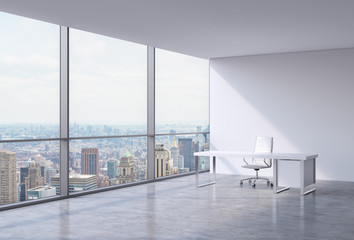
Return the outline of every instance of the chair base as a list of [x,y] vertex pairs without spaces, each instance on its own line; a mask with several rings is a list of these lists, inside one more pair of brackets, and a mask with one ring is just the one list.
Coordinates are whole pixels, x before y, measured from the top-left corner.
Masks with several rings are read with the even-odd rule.
[[271,185],[269,186],[273,187],[273,184],[270,180],[270,179],[262,177],[258,177],[258,170],[254,170],[256,171],[256,175],[257,176],[243,179],[240,180],[240,182],[241,185],[244,183],[242,182],[248,180],[251,185],[252,183],[252,187],[255,187],[256,185],[256,181],[259,180],[266,180],[267,182],[267,186]]

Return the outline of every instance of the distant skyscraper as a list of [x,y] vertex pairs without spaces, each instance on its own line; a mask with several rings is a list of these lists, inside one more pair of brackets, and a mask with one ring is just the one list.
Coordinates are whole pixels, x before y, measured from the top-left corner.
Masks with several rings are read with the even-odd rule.
[[[44,179],[41,170],[40,164],[38,163],[31,163],[29,167],[28,168],[28,175],[25,179],[25,192],[27,193],[27,190],[37,187],[42,186],[44,186]],[[25,197],[26,201],[27,199],[27,195]]]
[[[210,141],[209,142],[210,138],[209,140],[210,134],[206,133],[203,134],[204,138],[204,143],[209,143]],[[208,124],[207,128],[204,129],[204,132],[209,132],[210,131],[210,127]]]
[[[170,135],[170,142],[174,140],[172,139],[174,139],[176,135]],[[176,131],[172,129],[171,131],[170,129],[170,134],[176,133]]]
[[8,151],[0,150],[0,205],[5,204],[9,204],[17,202],[17,192],[16,171],[16,154],[12,152]]
[[119,184],[133,182],[136,180],[135,165],[132,154],[127,150],[126,150],[123,155],[120,159],[119,166],[119,171],[118,176]]
[[155,177],[159,177],[172,175],[173,173],[173,165],[171,157],[171,152],[167,149],[165,148],[163,144],[156,144],[155,151]]
[[34,162],[36,163],[40,163],[39,164],[43,161],[43,157],[39,154],[37,154],[34,158]]
[[87,132],[88,134],[92,134],[92,126],[88,125],[87,128]]
[[[35,167],[36,166],[32,166],[32,179],[31,178],[29,179],[30,174],[29,167],[20,168],[20,201],[25,201],[26,199],[26,194],[27,190],[29,190],[28,186],[29,182],[33,179],[33,176],[36,174],[37,170]],[[45,170],[43,166],[40,166],[40,177],[42,177],[44,179]],[[31,162],[30,165],[35,163]],[[43,186],[45,184],[43,184],[39,186]],[[33,180],[33,184],[35,181],[36,180]],[[37,186],[33,185],[31,185],[35,187]],[[26,186],[26,182],[27,184],[27,189]]]
[[109,179],[113,179],[117,177],[118,175],[118,161],[114,159],[112,159],[107,162],[107,177],[108,175]]
[[181,155],[184,157],[184,167],[189,169],[189,171],[195,171],[194,160],[193,152],[194,152],[192,140],[191,138],[179,138],[178,141],[179,148],[180,154]]
[[46,144],[45,146],[45,150],[46,152],[50,151],[50,147],[49,144]]
[[96,175],[97,183],[97,187],[99,184],[99,153],[97,148],[83,148],[81,151],[81,174],[82,174]]
[[[196,134],[196,140],[194,141],[201,143],[203,142],[203,135],[202,134]],[[197,126],[197,132],[199,132],[197,133],[202,132],[202,127],[201,126]]]
[[57,171],[56,169],[52,168],[48,168],[44,170],[44,185],[50,185],[50,181],[51,177],[56,175]]
[[174,168],[178,168],[178,160],[179,152],[179,148],[176,142],[176,140],[174,137],[173,142],[171,149],[171,157],[173,161],[173,166]]
[[184,169],[185,168],[184,165],[184,157],[182,155],[178,155],[178,169]]

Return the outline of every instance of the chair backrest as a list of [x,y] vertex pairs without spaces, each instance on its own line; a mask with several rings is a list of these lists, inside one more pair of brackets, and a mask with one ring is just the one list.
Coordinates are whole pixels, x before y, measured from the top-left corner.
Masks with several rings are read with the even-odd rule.
[[266,153],[272,153],[273,149],[273,138],[271,137],[257,137],[255,147],[255,152]]
[[[271,137],[257,137],[255,147],[255,152],[264,153],[272,153],[273,149],[273,138]],[[272,163],[271,159],[253,159],[253,162],[259,164],[263,164],[267,163],[267,165],[271,166],[272,164]]]

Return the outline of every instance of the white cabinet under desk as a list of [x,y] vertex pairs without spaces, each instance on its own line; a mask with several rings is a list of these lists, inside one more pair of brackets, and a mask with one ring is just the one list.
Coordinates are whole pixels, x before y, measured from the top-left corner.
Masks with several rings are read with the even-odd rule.
[[197,152],[193,154],[196,156],[196,166],[200,165],[199,164],[199,157],[211,157],[213,164],[212,164],[214,176],[214,182],[206,183],[208,184],[199,185],[199,169],[196,167],[196,183],[197,187],[200,187],[216,183],[216,163],[217,157],[225,157],[240,158],[241,161],[244,157],[273,159],[273,173],[274,193],[279,193],[289,189],[290,187],[299,188],[301,195],[305,195],[315,190],[316,188],[316,158],[318,158],[317,154],[287,153],[262,153],[248,152],[226,151],[208,151],[206,152]]

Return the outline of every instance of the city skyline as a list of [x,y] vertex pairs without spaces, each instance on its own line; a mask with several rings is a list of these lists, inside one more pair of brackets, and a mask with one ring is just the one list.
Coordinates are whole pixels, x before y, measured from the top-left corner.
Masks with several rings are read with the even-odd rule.
[[[98,174],[91,175],[88,171],[88,176],[94,176],[96,180],[94,188],[119,184],[127,182],[146,180],[147,175],[147,137],[124,137],[120,138],[108,138],[96,139],[70,140],[69,159],[70,174],[76,174],[76,180],[71,181],[79,181],[81,175],[85,174],[82,169],[82,162],[84,149],[93,148],[97,149],[98,161]],[[56,188],[56,192],[59,193],[58,176],[60,169],[59,141],[40,141],[36,142],[17,142],[9,143],[3,142],[1,148],[13,153],[15,157],[16,173],[16,180],[18,201],[24,201],[30,193],[30,199],[37,199],[41,196],[52,196],[53,190],[51,186]],[[189,154],[198,149],[203,151],[209,149],[208,137],[200,138],[201,134],[190,134],[188,135],[174,135],[158,136],[155,141],[156,151],[158,151],[158,146],[162,146],[168,153],[169,159],[168,172],[158,176],[165,176],[175,174],[185,173],[193,170],[194,163],[189,163],[190,167],[180,166],[174,166],[173,161],[178,160],[175,165],[180,164],[184,165],[184,159],[187,155],[181,151],[177,143],[182,139],[187,139],[189,143],[193,144]],[[117,166],[117,172],[109,177],[109,162],[116,162],[113,165]],[[123,171],[118,171],[125,166],[126,168],[126,173],[132,172],[134,174],[124,180],[123,175]],[[71,192],[74,192],[92,188],[93,186],[83,185],[81,190],[71,188]],[[122,157],[126,159],[126,163],[122,165]],[[208,169],[208,165],[200,166]],[[83,177],[83,179],[89,179],[89,177]],[[52,184],[53,178],[56,183]]]
[[[10,124],[0,124],[0,141],[5,140],[38,139],[45,138],[43,139],[59,138],[59,126],[55,124],[50,124],[18,123],[19,124],[14,123]],[[75,123],[69,126],[69,133],[70,137],[88,137],[92,136],[94,137],[99,136],[103,137],[106,136],[147,135],[146,124],[126,125],[93,124],[81,124]],[[156,133],[168,133],[173,134],[199,132],[209,132],[209,125],[207,122],[205,125],[193,124],[165,124],[155,125]]]

